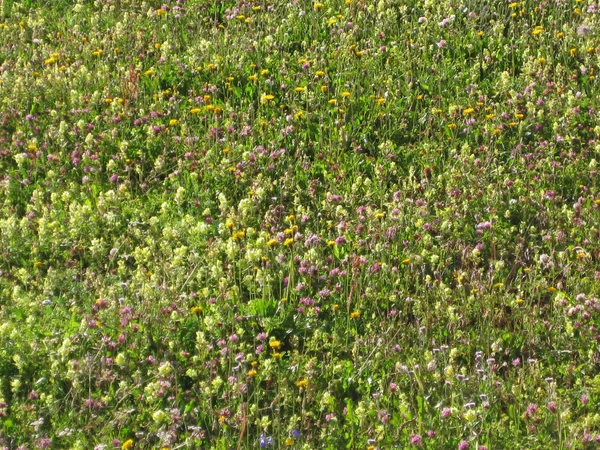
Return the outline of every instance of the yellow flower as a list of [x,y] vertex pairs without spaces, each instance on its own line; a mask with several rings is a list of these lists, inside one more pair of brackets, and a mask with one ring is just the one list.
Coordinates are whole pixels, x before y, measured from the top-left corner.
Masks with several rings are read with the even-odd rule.
[[190,310],[192,314],[196,314],[197,315],[201,313],[202,311],[203,310],[201,306],[196,306],[192,307],[191,310]]
[[318,77],[322,77],[326,74],[324,73],[326,72],[318,70],[320,71],[315,72],[315,76]]
[[294,444],[294,440],[291,438],[287,438],[285,441],[285,445],[288,446],[292,446]]
[[267,243],[268,246],[272,247],[276,245],[277,245],[278,241],[275,239],[270,239]]
[[235,240],[240,240],[244,238],[245,236],[245,232],[243,231],[238,231],[232,235],[232,239]]
[[272,340],[269,342],[269,346],[274,350],[279,350],[281,346],[281,342],[277,340]]
[[266,104],[267,103],[275,98],[273,95],[269,94],[262,94],[260,100],[262,104]]
[[308,381],[304,378],[300,378],[296,383],[296,386],[299,387],[306,387],[308,385]]
[[474,108],[467,108],[463,110],[463,115],[469,115],[474,113],[475,112]]
[[343,91],[345,92],[342,92],[341,96],[344,98],[346,98],[350,97],[351,93],[347,91]]
[[130,440],[125,441],[122,446],[122,450],[128,450],[132,448],[134,444],[134,440],[132,439],[128,439]]
[[176,119],[171,119],[169,122],[170,126],[174,126],[178,124],[178,120]]
[[254,82],[255,81],[258,79],[257,75],[252,75],[248,77],[249,80]]
[[314,9],[317,10],[319,10],[323,8],[324,6],[324,4],[320,3],[315,3],[314,5]]
[[192,108],[190,111],[191,114],[199,114],[201,111],[201,109],[199,108]]
[[306,91],[306,87],[302,86],[300,86],[295,88],[295,91],[299,93],[302,93]]
[[284,241],[284,246],[288,247],[292,246],[294,242],[293,238],[289,238]]
[[351,313],[350,316],[351,319],[356,319],[360,317],[360,312],[356,311],[355,311]]
[[250,377],[255,377],[257,375],[257,371],[254,369],[252,369],[248,371],[247,374]]

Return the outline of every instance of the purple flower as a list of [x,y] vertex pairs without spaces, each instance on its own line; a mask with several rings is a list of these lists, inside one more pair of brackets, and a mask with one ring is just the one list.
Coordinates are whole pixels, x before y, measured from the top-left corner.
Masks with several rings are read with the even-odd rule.
[[265,448],[268,447],[273,446],[273,438],[269,436],[266,436],[264,433],[260,435],[259,442],[261,448]]
[[443,408],[441,414],[443,418],[448,418],[451,414],[451,409],[449,408]]
[[417,434],[412,434],[411,433],[410,438],[411,445],[417,446],[421,446],[422,444],[422,439],[421,435]]
[[463,440],[458,444],[458,450],[467,450],[469,447],[469,445],[467,441]]

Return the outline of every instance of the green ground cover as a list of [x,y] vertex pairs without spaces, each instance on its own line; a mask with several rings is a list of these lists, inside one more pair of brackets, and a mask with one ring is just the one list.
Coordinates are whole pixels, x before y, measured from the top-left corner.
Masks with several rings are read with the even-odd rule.
[[66,1],[2,0],[0,16],[0,449],[377,449],[592,449],[600,443],[600,268],[599,111],[600,7],[593,0],[501,1],[332,0],[312,1]]

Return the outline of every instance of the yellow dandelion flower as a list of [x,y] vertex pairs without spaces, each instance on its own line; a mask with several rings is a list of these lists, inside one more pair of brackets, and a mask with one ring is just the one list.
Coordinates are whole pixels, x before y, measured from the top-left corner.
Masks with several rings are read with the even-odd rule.
[[304,378],[300,378],[296,383],[296,386],[299,387],[306,387],[308,385],[308,381]]
[[262,94],[261,97],[260,102],[263,104],[265,104],[271,101],[275,98],[273,95],[269,94]]
[[295,91],[299,93],[302,93],[306,91],[306,87],[304,86],[300,86],[295,88]]
[[191,114],[199,114],[201,111],[201,109],[199,108],[192,108],[190,111]]
[[281,342],[278,340],[274,339],[269,342],[269,347],[273,349],[274,350],[279,350],[281,346]]
[[319,78],[324,76],[325,74],[325,72],[320,70],[315,72],[315,76]]
[[350,319],[356,319],[360,317],[360,312],[356,311],[353,311],[350,315]]
[[172,126],[176,126],[178,124],[178,120],[176,119],[172,119],[169,121],[169,125]]
[[121,449],[124,450],[128,450],[132,448],[134,444],[134,440],[132,439],[128,439],[130,440],[125,441],[122,445]]
[[245,236],[245,232],[243,231],[238,231],[232,235],[232,239],[235,240],[240,240],[244,238]]
[[324,6],[324,4],[320,3],[315,3],[313,7],[314,7],[315,10],[321,10]]
[[253,74],[254,75],[250,75],[248,78],[249,80],[253,82],[257,80],[258,78],[258,76]]
[[351,96],[351,93],[347,91],[343,91],[341,95],[343,98],[347,98]]
[[251,369],[247,372],[247,376],[251,377],[255,377],[257,375],[257,371],[255,369]]
[[196,315],[200,314],[203,310],[204,309],[200,306],[193,306],[190,311],[191,313]]
[[278,241],[275,239],[269,239],[271,240],[267,241],[267,245],[270,247],[272,247],[278,244]]
[[472,107],[468,108],[467,108],[463,110],[463,115],[470,115],[474,113],[475,112],[474,108],[470,108]]
[[294,241],[294,239],[293,238],[289,238],[284,241],[284,246],[289,247],[293,245]]

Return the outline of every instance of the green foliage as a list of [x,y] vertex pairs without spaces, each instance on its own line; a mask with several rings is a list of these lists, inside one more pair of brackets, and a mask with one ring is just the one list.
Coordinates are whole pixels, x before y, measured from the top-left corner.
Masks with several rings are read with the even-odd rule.
[[590,2],[447,2],[330,0],[326,2],[120,1],[4,1],[0,13],[0,448],[350,448],[593,448],[600,436],[600,350],[598,134],[598,6]]

